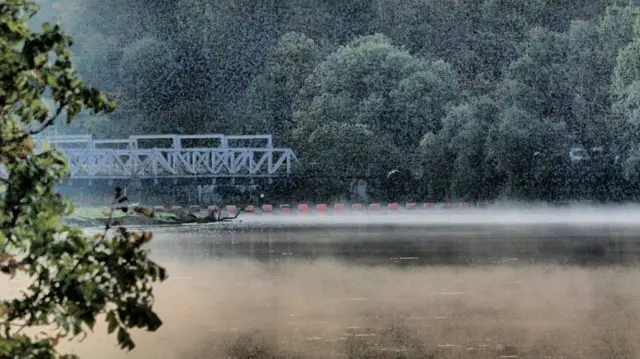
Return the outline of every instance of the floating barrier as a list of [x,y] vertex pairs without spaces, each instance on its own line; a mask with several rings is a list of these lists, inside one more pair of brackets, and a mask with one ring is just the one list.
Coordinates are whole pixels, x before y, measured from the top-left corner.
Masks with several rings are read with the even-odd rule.
[[327,205],[325,204],[317,204],[316,207],[316,211],[322,214],[325,214],[327,211]]
[[308,204],[303,204],[305,203],[298,205],[298,211],[302,214],[308,214],[309,212],[309,208]]
[[[417,203],[412,202],[403,204],[403,209],[410,211],[418,210],[419,208],[427,211],[437,209],[458,210],[467,209],[471,206],[465,202],[451,203],[453,202],[435,203],[428,202],[423,204],[419,207]],[[326,214],[329,209],[327,205],[322,203],[316,205],[312,208],[306,203],[297,204],[297,211],[301,214],[307,214],[314,213]],[[400,211],[401,205],[396,202],[386,204],[386,210],[390,212],[395,212]],[[337,214],[344,213],[346,204],[341,203],[337,203],[333,205],[333,212]],[[378,212],[382,210],[381,203],[370,203],[368,206],[368,212]],[[362,212],[365,208],[363,204],[355,203],[350,206],[352,212]],[[227,205],[225,208],[228,214],[235,215],[238,211],[237,205]],[[287,214],[292,212],[289,204],[283,204],[279,206],[280,213]],[[261,207],[263,213],[274,213],[274,205],[265,204]],[[187,207],[190,213],[200,212],[203,208],[198,205],[192,205]],[[255,213],[257,208],[253,205],[247,205],[243,211],[249,213]],[[207,207],[207,212],[216,212],[220,210],[217,205],[211,205]],[[183,211],[183,206],[175,205],[167,208],[171,211]],[[159,212],[168,210],[164,206],[156,205],[153,210]]]
[[160,205],[157,205],[153,207],[153,210],[157,212],[161,212],[165,211],[165,207]]

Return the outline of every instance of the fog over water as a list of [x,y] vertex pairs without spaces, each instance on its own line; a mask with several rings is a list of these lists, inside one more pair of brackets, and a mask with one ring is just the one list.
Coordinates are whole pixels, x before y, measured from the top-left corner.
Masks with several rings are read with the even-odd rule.
[[634,358],[639,356],[640,274],[636,263],[640,257],[640,227],[636,222],[638,207],[604,209],[491,209],[460,212],[360,215],[240,216],[244,223],[154,228],[153,258],[168,267],[171,279],[157,287],[157,309],[165,324],[157,333],[133,333],[138,346],[130,355],[115,350],[115,338],[107,338],[104,326],[82,343],[64,344],[84,358],[510,358]]
[[390,212],[384,209],[378,212],[373,212],[366,210],[361,213],[348,211],[338,214],[331,211],[323,215],[313,211],[308,214],[289,214],[285,215],[276,213],[260,215],[243,214],[239,219],[244,223],[311,224],[356,224],[360,225],[395,224],[427,225],[436,224],[473,224],[496,225],[531,224],[607,224],[640,225],[640,206],[636,205],[616,206],[572,206],[568,207],[518,206],[508,206],[504,205],[485,208],[448,209],[439,209]]

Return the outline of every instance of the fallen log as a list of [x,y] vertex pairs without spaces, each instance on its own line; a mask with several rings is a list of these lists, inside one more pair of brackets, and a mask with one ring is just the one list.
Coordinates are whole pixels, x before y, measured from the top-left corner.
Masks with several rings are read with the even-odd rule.
[[178,222],[175,224],[205,224],[223,222],[227,222],[236,219],[240,214],[246,210],[246,206],[236,212],[234,216],[222,216],[223,210],[214,209],[210,212],[204,217],[199,217],[193,213],[186,212],[182,211],[174,213],[177,217]]

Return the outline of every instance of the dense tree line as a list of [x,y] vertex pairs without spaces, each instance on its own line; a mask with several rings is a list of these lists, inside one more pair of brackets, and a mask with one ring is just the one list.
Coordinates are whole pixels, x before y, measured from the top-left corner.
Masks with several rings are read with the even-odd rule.
[[[191,133],[207,131],[231,133],[274,133],[280,145],[292,146],[301,158],[296,190],[309,199],[341,195],[354,179],[367,179],[373,195],[380,199],[408,197],[427,200],[460,199],[478,202],[503,197],[531,200],[595,199],[600,200],[633,200],[640,192],[640,155],[638,129],[640,122],[640,7],[633,2],[608,0],[550,1],[463,0],[459,1],[406,0],[228,1],[206,0],[157,1],[93,0],[54,1],[43,3],[43,16],[59,14],[75,38],[76,68],[87,83],[99,86],[120,103],[120,109],[107,117],[89,117],[67,131],[88,131],[105,137],[130,133]],[[396,177],[387,178],[388,171],[399,168]]]

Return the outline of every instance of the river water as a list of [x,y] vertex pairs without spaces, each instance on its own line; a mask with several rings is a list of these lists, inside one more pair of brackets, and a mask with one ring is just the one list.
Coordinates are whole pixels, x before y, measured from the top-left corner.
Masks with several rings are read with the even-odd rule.
[[243,223],[154,228],[153,259],[168,267],[170,279],[156,288],[156,308],[165,324],[157,333],[134,332],[133,337],[139,346],[128,355],[115,348],[115,338],[104,335],[106,328],[100,328],[83,343],[69,343],[66,347],[85,358],[490,358],[640,358],[640,274],[637,264],[640,257],[640,226],[629,212],[584,211],[571,213],[497,211],[431,216],[418,215],[329,217],[245,217]]

